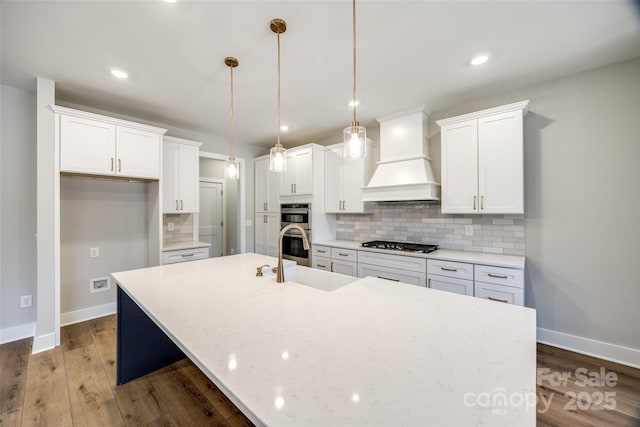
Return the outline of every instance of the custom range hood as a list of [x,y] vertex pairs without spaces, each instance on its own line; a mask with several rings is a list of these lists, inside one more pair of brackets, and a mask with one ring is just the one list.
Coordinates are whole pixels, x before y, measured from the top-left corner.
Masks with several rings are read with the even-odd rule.
[[440,184],[435,182],[430,162],[428,143],[428,119],[423,107],[415,109],[383,117],[377,119],[380,123],[380,160],[377,164],[376,169],[368,185],[363,188],[363,201],[403,201],[440,200]]

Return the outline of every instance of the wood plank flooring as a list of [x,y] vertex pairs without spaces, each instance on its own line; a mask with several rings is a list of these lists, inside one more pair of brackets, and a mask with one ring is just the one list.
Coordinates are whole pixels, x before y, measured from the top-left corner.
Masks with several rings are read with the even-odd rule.
[[[114,315],[64,327],[61,332],[61,347],[31,356],[31,339],[0,345],[0,426],[239,426],[251,426],[250,422],[198,368],[186,359],[122,386],[116,387],[116,319]],[[640,370],[544,345],[539,344],[537,353],[539,382],[538,389],[537,425],[541,427],[556,426],[640,426]],[[577,375],[577,368],[585,368],[584,375],[614,372],[617,378],[614,385],[593,384],[584,386]],[[571,375],[563,385],[555,380],[563,373]],[[605,393],[614,393],[607,402],[598,398]]]

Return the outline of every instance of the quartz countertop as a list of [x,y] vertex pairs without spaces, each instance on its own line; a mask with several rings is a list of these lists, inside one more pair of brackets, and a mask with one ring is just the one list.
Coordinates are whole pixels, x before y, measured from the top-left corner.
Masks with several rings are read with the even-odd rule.
[[[115,273],[112,278],[218,387],[256,424],[276,426],[313,425],[367,426],[384,425],[503,425],[534,426],[536,417],[536,314],[532,309],[368,277],[328,292],[292,282],[277,285],[273,276],[255,277],[256,267],[263,264],[275,265],[276,258],[250,253]],[[509,407],[487,407],[482,397],[505,396],[517,404]],[[532,407],[517,403],[533,397]]]
[[523,269],[525,265],[525,256],[520,256],[486,253],[440,249],[427,254],[411,252],[363,247],[360,242],[341,240],[314,242],[313,245],[319,245],[346,249],[350,249],[373,252],[386,253],[394,255],[409,256],[430,259],[435,259],[458,262],[464,262],[502,267]]
[[185,241],[181,242],[169,244],[163,246],[163,252],[178,250],[191,249],[207,247],[211,246],[209,243],[197,241]]

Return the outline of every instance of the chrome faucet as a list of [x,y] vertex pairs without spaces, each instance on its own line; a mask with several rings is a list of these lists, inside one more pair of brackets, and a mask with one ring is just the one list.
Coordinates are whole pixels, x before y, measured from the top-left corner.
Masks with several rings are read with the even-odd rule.
[[300,225],[296,224],[290,224],[282,228],[279,235],[278,240],[278,257],[277,266],[274,270],[276,273],[276,283],[283,283],[285,280],[284,275],[282,255],[282,243],[284,234],[290,229],[295,228],[299,230],[302,234],[303,243],[303,247],[305,250],[309,250],[309,245],[308,238],[304,229]]

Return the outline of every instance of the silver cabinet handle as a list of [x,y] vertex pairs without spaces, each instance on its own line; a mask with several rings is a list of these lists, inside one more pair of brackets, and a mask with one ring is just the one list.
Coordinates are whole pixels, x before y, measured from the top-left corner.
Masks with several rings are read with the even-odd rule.
[[480,199],[480,207],[483,211],[484,207],[484,196],[482,195]]
[[388,280],[396,282],[397,282],[401,281],[398,279],[394,279],[381,276],[377,276],[377,278],[384,279],[384,280]]
[[191,254],[184,254],[182,255],[183,259],[185,257],[190,257],[194,256],[194,253],[189,253]]
[[297,193],[297,183],[292,184],[294,185],[294,193]]
[[431,278],[428,279],[427,287],[430,288],[431,286]]
[[113,171],[114,171],[114,158],[111,158],[111,165],[110,170]]
[[507,279],[508,277],[507,275],[503,275],[491,273],[488,273],[488,276],[491,277],[496,278]]
[[332,260],[330,266],[330,271],[333,272],[334,272],[334,263]]
[[317,266],[321,268],[326,268],[326,265],[320,264],[318,262]]
[[121,166],[122,164],[121,159],[118,159],[118,172],[121,172]]
[[325,253],[328,251],[324,250],[317,249],[316,251],[319,253]]
[[178,211],[179,209],[179,202],[180,201],[176,200],[176,209],[174,210]]
[[290,184],[290,193],[293,193],[294,192],[293,188],[293,184]]
[[184,210],[183,205],[183,200],[180,200],[180,210]]
[[440,270],[455,272],[458,270],[454,268],[440,267],[442,269]]
[[476,202],[477,196],[473,196],[473,209],[476,210]]
[[347,257],[350,255],[348,254],[342,253],[338,253],[339,256]]
[[267,206],[267,202],[266,202],[262,205],[264,206],[264,210],[267,211],[268,210]]
[[507,303],[510,301],[506,300],[495,298],[488,296],[487,295],[487,299],[489,299],[489,300],[498,302]]
[[265,215],[263,215],[263,223],[268,223],[267,216]]

